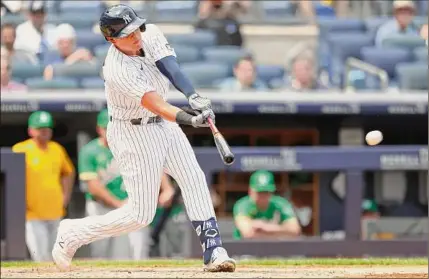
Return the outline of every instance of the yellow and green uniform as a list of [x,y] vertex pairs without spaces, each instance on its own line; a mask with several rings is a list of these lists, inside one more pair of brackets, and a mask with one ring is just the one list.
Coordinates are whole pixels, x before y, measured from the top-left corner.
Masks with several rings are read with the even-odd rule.
[[[264,210],[259,209],[256,204],[250,196],[246,196],[238,200],[234,205],[233,212],[234,219],[238,217],[243,216],[253,219],[259,219],[276,223],[277,224],[281,224],[285,221],[292,218],[296,218],[293,208],[290,202],[283,197],[272,195],[267,208]],[[250,179],[250,188],[257,192],[267,192],[274,193],[276,188],[274,181],[274,175],[270,172],[262,170],[254,172]],[[240,232],[236,227],[232,235],[236,239],[241,239],[242,237]]]

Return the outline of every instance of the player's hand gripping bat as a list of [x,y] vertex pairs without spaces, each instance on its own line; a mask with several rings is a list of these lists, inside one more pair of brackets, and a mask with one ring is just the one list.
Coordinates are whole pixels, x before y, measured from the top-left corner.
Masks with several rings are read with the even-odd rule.
[[226,165],[231,165],[234,161],[234,155],[231,150],[230,147],[227,142],[223,136],[219,131],[213,122],[211,118],[208,118],[207,121],[212,132],[216,146],[221,157],[223,161]]

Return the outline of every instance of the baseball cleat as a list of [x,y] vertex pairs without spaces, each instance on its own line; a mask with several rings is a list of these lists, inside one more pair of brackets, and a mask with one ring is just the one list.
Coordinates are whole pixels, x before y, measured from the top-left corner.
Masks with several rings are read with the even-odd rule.
[[213,250],[210,261],[205,266],[204,271],[211,272],[234,272],[236,267],[236,261],[228,256],[227,251],[222,247],[218,247]]
[[63,235],[65,232],[68,226],[69,221],[68,220],[64,220],[60,222],[58,229],[57,237],[52,252],[52,257],[54,262],[58,268],[62,271],[69,271],[71,268],[71,264],[74,253],[72,250],[67,248],[63,239]]

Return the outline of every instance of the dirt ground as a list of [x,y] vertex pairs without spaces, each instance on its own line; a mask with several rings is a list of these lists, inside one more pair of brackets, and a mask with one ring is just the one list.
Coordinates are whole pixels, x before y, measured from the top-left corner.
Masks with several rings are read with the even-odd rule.
[[428,278],[428,270],[427,266],[372,266],[354,266],[346,267],[342,266],[324,267],[289,267],[285,268],[273,267],[251,267],[239,266],[235,273],[203,273],[202,269],[185,267],[171,268],[158,267],[130,268],[98,268],[77,267],[69,272],[59,272],[53,265],[52,267],[34,268],[1,268],[1,278]]

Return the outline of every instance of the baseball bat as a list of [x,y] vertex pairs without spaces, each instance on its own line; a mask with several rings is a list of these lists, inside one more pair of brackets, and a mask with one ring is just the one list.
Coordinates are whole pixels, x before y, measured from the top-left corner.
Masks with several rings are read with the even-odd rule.
[[234,155],[231,150],[229,145],[223,136],[219,131],[213,122],[211,118],[208,118],[208,123],[213,135],[215,143],[222,160],[223,160],[224,164],[229,165],[231,165],[234,161]]

